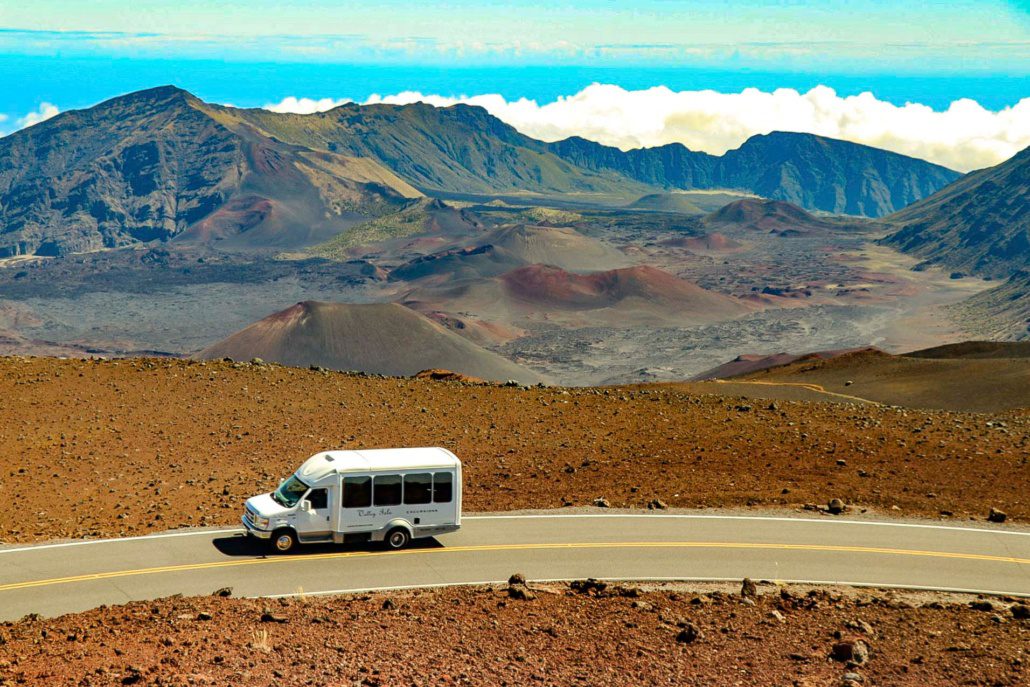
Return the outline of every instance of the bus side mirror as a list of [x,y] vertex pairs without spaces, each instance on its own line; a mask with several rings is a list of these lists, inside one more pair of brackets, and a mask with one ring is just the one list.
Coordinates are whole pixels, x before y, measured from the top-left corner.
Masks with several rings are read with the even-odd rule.
[[312,512],[312,505],[310,501],[305,499],[301,501],[300,507],[302,511],[307,512]]

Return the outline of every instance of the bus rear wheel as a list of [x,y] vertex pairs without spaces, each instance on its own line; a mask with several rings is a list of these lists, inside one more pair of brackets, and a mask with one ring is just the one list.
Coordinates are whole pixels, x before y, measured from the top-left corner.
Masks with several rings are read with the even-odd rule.
[[384,541],[388,549],[395,550],[399,550],[404,548],[410,543],[410,536],[406,529],[398,527],[389,531]]
[[297,542],[297,535],[291,530],[285,529],[275,531],[270,539],[270,543],[273,553],[284,554],[291,552],[296,548]]

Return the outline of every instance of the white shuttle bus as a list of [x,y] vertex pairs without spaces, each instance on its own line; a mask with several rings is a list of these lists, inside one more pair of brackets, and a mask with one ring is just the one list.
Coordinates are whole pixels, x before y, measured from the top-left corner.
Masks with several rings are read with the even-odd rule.
[[401,549],[414,538],[434,536],[460,529],[462,489],[461,463],[454,454],[443,448],[403,448],[393,449],[325,451],[312,456],[273,492],[247,499],[243,523],[249,535],[269,542],[273,551],[283,553],[293,550],[298,543],[331,542],[383,541],[391,549]]

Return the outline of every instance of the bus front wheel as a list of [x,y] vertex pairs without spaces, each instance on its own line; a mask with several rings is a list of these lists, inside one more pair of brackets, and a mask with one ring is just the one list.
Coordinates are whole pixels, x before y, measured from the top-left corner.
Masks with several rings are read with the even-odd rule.
[[291,552],[296,548],[297,542],[297,536],[292,530],[286,529],[282,529],[274,532],[270,540],[271,548],[274,553],[283,554]]

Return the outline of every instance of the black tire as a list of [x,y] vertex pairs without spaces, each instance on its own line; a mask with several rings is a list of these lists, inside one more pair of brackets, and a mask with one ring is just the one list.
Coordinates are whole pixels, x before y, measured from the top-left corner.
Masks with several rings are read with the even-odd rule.
[[274,531],[269,541],[269,545],[272,552],[276,554],[286,554],[295,550],[297,546],[298,541],[296,533],[290,529],[281,529]]
[[398,527],[389,531],[384,539],[384,543],[387,549],[394,550],[399,550],[404,548],[409,544],[411,539],[410,535],[406,529],[402,527]]

